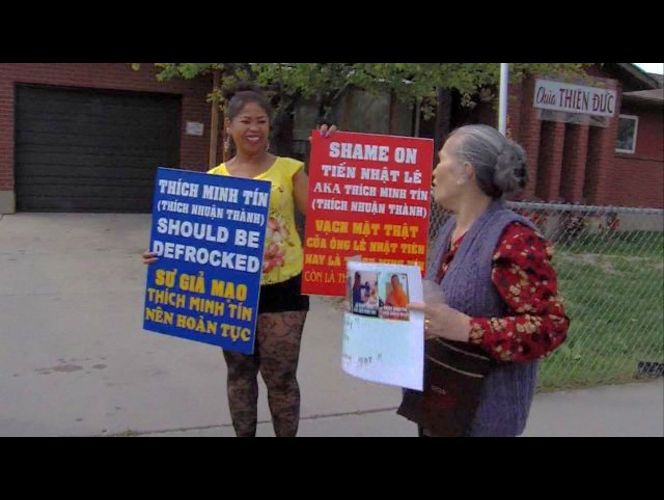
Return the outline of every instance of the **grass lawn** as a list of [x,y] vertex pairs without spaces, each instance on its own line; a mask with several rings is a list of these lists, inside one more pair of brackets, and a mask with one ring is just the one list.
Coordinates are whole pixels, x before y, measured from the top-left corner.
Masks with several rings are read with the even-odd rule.
[[559,278],[559,285],[571,323],[567,341],[541,364],[539,385],[542,390],[634,381],[639,361],[664,363],[664,260],[662,233],[627,233],[610,241],[589,238],[557,246],[554,262]]

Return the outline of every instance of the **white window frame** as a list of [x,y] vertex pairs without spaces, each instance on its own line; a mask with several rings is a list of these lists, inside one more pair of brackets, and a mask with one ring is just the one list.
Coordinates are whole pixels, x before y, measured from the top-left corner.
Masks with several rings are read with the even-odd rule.
[[619,114],[618,118],[633,119],[635,122],[634,132],[633,139],[633,149],[629,150],[625,149],[621,149],[615,148],[615,152],[619,153],[634,154],[636,150],[636,147],[638,135],[638,131],[639,117],[635,115],[629,115]]

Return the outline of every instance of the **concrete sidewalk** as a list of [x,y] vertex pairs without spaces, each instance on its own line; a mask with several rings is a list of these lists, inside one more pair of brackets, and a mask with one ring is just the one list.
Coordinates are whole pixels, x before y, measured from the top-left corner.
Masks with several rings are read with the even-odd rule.
[[[149,222],[148,215],[20,214],[1,217],[0,223],[0,436],[97,436],[120,435],[161,436],[233,436],[225,393],[226,371],[219,348],[141,331],[145,270],[138,256],[147,245]],[[333,301],[314,298],[304,333],[299,374],[302,396],[302,419],[299,436],[415,436],[415,426],[394,413],[400,399],[400,389],[369,383],[348,376],[340,370],[341,311]],[[664,382],[660,379],[652,382],[537,395],[525,436],[663,436]],[[272,436],[263,382],[259,400],[259,436]]]
[[[529,422],[523,437],[664,437],[664,382],[660,380],[654,382],[601,387],[582,390],[537,394],[532,407]],[[370,410],[340,415],[316,415],[302,418],[298,437],[415,437],[417,433],[414,425],[395,414],[395,408]],[[207,428],[177,430],[141,434],[147,437],[233,437],[234,433],[231,425],[221,425]],[[260,422],[258,429],[258,437],[273,436],[271,422]]]

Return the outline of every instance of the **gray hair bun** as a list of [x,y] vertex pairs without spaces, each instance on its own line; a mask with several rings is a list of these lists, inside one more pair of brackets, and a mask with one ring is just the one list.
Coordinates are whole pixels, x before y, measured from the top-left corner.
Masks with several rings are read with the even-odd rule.
[[504,196],[509,196],[523,189],[527,183],[528,179],[528,173],[525,152],[521,146],[511,140],[507,139],[505,146],[496,159],[495,168],[493,179],[494,185],[502,192]]
[[478,185],[485,194],[495,199],[507,197],[514,194],[524,188],[528,180],[528,175],[525,152],[521,146],[504,136],[496,129],[487,125],[466,125],[454,131],[449,137],[459,136],[461,140],[456,152],[460,160],[469,162],[474,168]]

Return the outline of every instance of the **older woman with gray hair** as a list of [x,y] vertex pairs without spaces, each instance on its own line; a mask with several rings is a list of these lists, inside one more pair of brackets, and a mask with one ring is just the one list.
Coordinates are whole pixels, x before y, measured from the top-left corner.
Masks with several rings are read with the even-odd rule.
[[405,390],[399,414],[417,423],[420,436],[517,436],[524,431],[535,388],[538,361],[559,346],[566,338],[569,322],[558,294],[556,274],[551,264],[552,249],[531,221],[506,208],[504,199],[526,186],[528,176],[524,150],[492,127],[484,125],[470,125],[459,128],[451,134],[439,153],[439,161],[433,173],[433,197],[437,205],[454,212],[440,230],[432,249],[431,267],[427,271],[424,304],[410,304],[411,308],[424,310],[425,316],[425,380],[423,392]]

